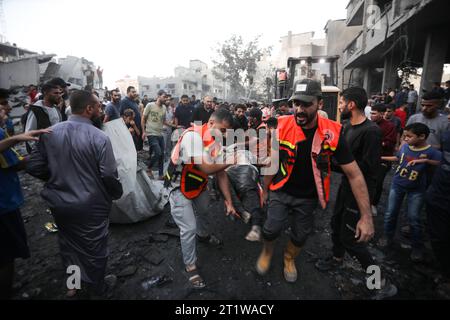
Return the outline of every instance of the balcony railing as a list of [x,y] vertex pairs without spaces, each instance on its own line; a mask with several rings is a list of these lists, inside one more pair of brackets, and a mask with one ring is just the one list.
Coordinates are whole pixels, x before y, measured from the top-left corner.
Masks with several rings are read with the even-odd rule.
[[344,64],[347,64],[357,56],[359,56],[363,51],[363,32],[360,32],[356,38],[350,43],[344,51]]
[[[364,16],[363,10],[364,4],[364,0],[351,0],[347,7],[347,25],[361,25],[363,21],[363,14]],[[355,17],[356,14],[358,14],[358,17]]]

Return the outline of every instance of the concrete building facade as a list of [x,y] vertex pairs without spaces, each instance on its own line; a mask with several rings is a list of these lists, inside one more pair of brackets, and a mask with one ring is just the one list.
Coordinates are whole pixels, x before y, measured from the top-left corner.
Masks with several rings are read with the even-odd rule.
[[199,60],[190,60],[189,67],[178,66],[174,70],[174,76],[165,78],[157,77],[137,77],[138,87],[138,91],[141,96],[147,95],[151,98],[156,97],[158,91],[162,89],[178,98],[183,94],[194,95],[198,98],[208,95],[214,96],[221,100],[225,100],[229,91],[228,85],[214,76],[211,69],[209,69],[207,64]]
[[351,74],[348,85],[362,85],[371,94],[384,91],[390,88],[398,88],[401,84],[409,82],[406,76],[422,67],[420,89],[429,90],[434,82],[438,82],[442,80],[444,64],[450,62],[448,12],[450,12],[450,2],[446,0],[351,0],[347,7],[347,26],[361,26],[362,30],[349,42],[344,51],[344,66]]

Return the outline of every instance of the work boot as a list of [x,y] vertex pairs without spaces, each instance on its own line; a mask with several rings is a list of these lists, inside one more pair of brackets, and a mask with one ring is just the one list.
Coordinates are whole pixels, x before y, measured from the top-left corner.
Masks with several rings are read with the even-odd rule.
[[298,247],[293,244],[291,240],[289,240],[289,241],[286,248],[284,252],[284,276],[286,281],[292,283],[296,281],[297,279],[297,272],[295,264],[295,259],[301,251],[301,247]]
[[263,249],[257,261],[256,267],[256,271],[257,271],[259,275],[265,275],[269,269],[274,249],[274,241],[270,241],[264,240],[263,243]]

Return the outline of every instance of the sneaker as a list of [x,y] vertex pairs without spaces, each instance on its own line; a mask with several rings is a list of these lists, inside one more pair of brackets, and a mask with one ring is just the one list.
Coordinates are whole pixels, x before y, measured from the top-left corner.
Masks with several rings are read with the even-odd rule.
[[330,256],[324,259],[319,259],[315,264],[315,266],[318,270],[323,271],[328,271],[334,269],[340,268],[343,264],[343,259],[339,260],[332,256]]
[[372,297],[372,300],[381,300],[395,296],[398,292],[397,288],[391,281],[386,278],[382,280],[381,289],[377,290],[376,294]]
[[248,211],[244,211],[241,215],[242,221],[246,224],[248,224],[250,221],[252,216]]
[[257,225],[253,225],[249,233],[246,235],[245,239],[249,241],[255,242],[256,241],[261,241],[261,227]]
[[389,238],[385,236],[381,237],[383,238],[380,238],[377,244],[379,247],[384,248],[389,248],[393,246],[393,242],[392,238]]
[[414,262],[420,262],[424,261],[424,253],[422,248],[412,248],[412,253],[411,251],[410,259]]
[[377,207],[373,205],[371,206],[372,216],[376,216],[378,215],[377,208]]

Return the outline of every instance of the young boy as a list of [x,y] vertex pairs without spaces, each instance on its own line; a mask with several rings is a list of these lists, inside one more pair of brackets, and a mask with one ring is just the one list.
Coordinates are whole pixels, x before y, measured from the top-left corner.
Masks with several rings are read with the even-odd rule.
[[381,157],[382,160],[389,161],[399,161],[399,165],[393,178],[389,196],[387,211],[384,218],[384,236],[379,243],[382,247],[391,247],[395,233],[397,220],[404,196],[407,195],[408,205],[407,213],[412,231],[412,246],[411,259],[415,262],[423,260],[423,243],[420,219],[420,214],[424,201],[426,186],[426,171],[429,165],[439,165],[441,158],[441,153],[426,143],[430,130],[425,124],[419,123],[415,123],[405,127],[404,132],[404,139],[406,143],[402,145],[397,155],[392,157]]

